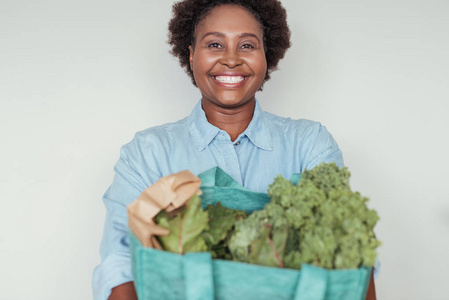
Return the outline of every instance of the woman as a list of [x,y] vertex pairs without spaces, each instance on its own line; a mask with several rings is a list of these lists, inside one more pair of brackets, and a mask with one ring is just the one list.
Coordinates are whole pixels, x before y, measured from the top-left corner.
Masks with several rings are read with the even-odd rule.
[[126,206],[138,197],[142,191],[161,177],[186,169],[198,174],[215,166],[219,166],[241,184],[252,190],[264,192],[277,174],[288,176],[313,167],[321,162],[334,162],[343,167],[343,158],[336,143],[326,129],[318,123],[305,120],[294,120],[278,117],[262,111],[255,98],[256,92],[260,90],[290,45],[290,34],[286,21],[286,13],[278,0],[220,0],[216,1],[198,0],[185,0],[175,4],[173,8],[174,15],[169,25],[169,42],[175,55],[201,93],[201,100],[188,117],[177,122],[148,129],[136,134],[132,142],[122,147],[121,156],[115,167],[116,174],[113,183],[103,197],[108,212],[101,248],[102,263],[94,271],[94,292],[96,299],[137,299],[132,284],[131,265],[128,251]]

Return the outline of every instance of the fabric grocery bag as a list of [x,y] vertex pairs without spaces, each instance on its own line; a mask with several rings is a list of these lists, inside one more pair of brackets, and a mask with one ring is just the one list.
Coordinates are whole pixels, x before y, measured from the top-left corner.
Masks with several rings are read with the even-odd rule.
[[263,209],[266,204],[270,202],[268,194],[251,191],[242,186],[219,167],[215,167],[198,175],[201,180],[200,188],[203,194],[201,195],[203,208],[210,204],[216,205],[215,204],[220,201],[222,205],[232,209],[236,209],[243,210],[250,213],[255,210]]
[[[216,299],[221,300],[248,299],[337,300],[363,300],[366,294],[371,272],[371,268],[362,267],[358,269],[348,270],[329,270],[309,265],[303,265],[301,270],[267,267],[244,263],[215,259],[211,259],[210,253],[189,253],[181,255],[142,246],[134,234],[130,231],[130,248],[135,289],[140,300],[161,299],[209,300]],[[203,207],[209,204],[215,204],[219,201],[225,206],[250,212],[257,209],[262,209],[270,200],[267,194],[250,191],[240,185],[222,170],[217,167],[200,174]],[[297,174],[292,177],[293,182],[300,180]]]

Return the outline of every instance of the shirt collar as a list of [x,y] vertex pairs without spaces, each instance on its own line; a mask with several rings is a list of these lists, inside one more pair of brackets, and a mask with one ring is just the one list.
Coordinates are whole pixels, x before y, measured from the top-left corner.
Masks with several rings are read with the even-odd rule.
[[247,136],[252,143],[256,146],[264,150],[273,150],[273,146],[272,141],[271,132],[267,124],[265,113],[261,108],[257,100],[256,99],[256,103],[254,112],[253,117],[250,123],[247,128],[242,134]]
[[214,126],[208,122],[205,113],[202,108],[201,99],[194,108],[188,119],[189,130],[195,144],[198,150],[200,151],[204,150],[215,137],[219,133],[220,129]]
[[[188,123],[190,132],[193,138],[194,143],[199,151],[204,150],[212,141],[221,130],[208,122],[205,114],[202,108],[201,99],[194,108],[189,117]],[[244,136],[247,136],[250,141],[256,146],[265,150],[273,150],[271,134],[266,122],[264,113],[259,104],[256,100],[255,110],[251,121],[247,128],[238,138],[239,139]]]

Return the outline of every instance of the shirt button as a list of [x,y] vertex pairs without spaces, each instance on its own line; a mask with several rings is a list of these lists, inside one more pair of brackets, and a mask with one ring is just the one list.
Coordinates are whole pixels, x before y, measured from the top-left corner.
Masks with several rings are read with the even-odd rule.
[[238,146],[240,143],[240,141],[238,141],[238,142],[234,144],[234,146]]

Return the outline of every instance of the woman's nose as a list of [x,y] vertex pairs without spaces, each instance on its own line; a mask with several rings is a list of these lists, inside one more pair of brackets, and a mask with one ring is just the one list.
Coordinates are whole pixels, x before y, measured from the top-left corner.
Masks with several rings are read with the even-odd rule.
[[233,50],[227,50],[223,52],[223,56],[220,59],[220,63],[229,67],[230,68],[234,68],[237,66],[241,65],[243,62],[243,61],[238,52],[239,51]]

